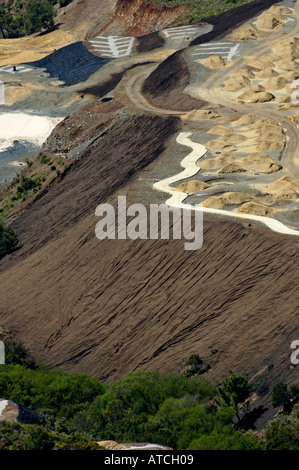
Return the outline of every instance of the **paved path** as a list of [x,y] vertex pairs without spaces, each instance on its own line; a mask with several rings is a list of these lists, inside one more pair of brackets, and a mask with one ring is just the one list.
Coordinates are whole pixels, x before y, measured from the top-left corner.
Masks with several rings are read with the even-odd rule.
[[[177,191],[169,185],[197,174],[200,169],[196,164],[197,161],[204,156],[207,150],[203,145],[194,142],[189,138],[194,134],[187,132],[183,132],[178,135],[177,140],[178,143],[192,148],[192,151],[182,160],[181,165],[185,170],[173,176],[160,181],[155,182],[153,186],[156,190],[170,194],[171,196],[165,203],[170,206],[184,209],[190,207],[182,202],[189,196],[186,193]],[[240,214],[224,210],[203,207],[199,204],[191,207],[193,210],[203,211],[205,213],[217,214],[223,216],[237,218],[244,220],[254,220],[263,223],[276,232],[284,234],[299,236],[299,231],[289,228],[280,222],[272,218],[263,216],[259,216],[248,214]]]

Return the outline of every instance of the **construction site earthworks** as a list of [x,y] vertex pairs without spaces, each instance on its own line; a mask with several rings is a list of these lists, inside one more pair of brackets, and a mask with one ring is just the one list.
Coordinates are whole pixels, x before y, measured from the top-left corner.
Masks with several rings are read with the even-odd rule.
[[[291,362],[292,342],[299,339],[299,293],[298,286],[299,210],[299,0],[258,0],[190,22],[188,2],[174,2],[173,7],[143,0],[108,1],[74,0],[59,10],[52,29],[23,37],[0,39],[0,84],[3,97],[0,107],[0,214],[18,238],[18,244],[0,259],[0,326],[21,342],[35,359],[48,367],[57,366],[70,373],[85,373],[110,385],[135,370],[155,370],[162,374],[181,370],[189,357],[196,354],[209,366],[203,375],[218,386],[232,372],[248,377],[257,390],[251,398],[252,429],[260,431],[277,411],[271,405],[272,386],[276,383],[294,384],[296,368]],[[117,207],[119,196],[126,196],[126,205],[142,205],[148,211],[153,204],[190,212],[193,222],[198,212],[203,218],[202,246],[197,250],[186,250],[180,237],[109,237],[99,240],[95,233],[99,205]],[[113,227],[120,230],[120,217]]]

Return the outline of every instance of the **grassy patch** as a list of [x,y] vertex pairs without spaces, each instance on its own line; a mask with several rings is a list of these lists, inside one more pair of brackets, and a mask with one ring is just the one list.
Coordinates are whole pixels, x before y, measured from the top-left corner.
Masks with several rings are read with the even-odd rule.
[[205,18],[222,13],[226,11],[234,8],[241,5],[254,2],[254,0],[189,0],[146,0],[149,2],[157,4],[155,5],[173,7],[181,5],[185,5],[189,7],[190,12],[185,18],[181,18],[181,23],[192,23],[197,22]]

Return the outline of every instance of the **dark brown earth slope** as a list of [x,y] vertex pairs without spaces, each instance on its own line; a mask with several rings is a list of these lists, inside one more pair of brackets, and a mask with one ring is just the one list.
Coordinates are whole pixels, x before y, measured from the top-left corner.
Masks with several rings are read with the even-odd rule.
[[159,108],[160,107],[173,110],[188,111],[208,106],[207,102],[199,100],[185,93],[184,90],[188,84],[189,80],[189,71],[180,51],[179,51],[169,57],[156,68],[145,81],[143,86],[142,91],[149,101]]
[[137,368],[156,369],[164,372],[177,369],[191,353],[198,352],[213,366],[209,374],[215,380],[221,380],[231,369],[252,375],[267,365],[274,364],[273,373],[284,379],[288,374],[290,343],[296,338],[299,297],[297,278],[298,240],[282,236],[254,224],[253,229],[241,229],[240,223],[215,219],[205,220],[204,245],[199,251],[183,251],[183,241],[141,241],[97,240],[94,231],[97,219],[93,214],[98,203],[109,200],[116,204],[115,192],[123,187],[119,194],[132,194],[122,185],[163,151],[165,141],[179,128],[175,119],[142,116],[126,119],[93,144],[60,183],[50,189],[48,193],[20,216],[14,224],[24,247],[1,261],[2,273],[0,277],[0,324],[16,333],[37,360],[53,365],[58,364],[72,371],[86,372],[104,380],[112,381]]
[[198,353],[211,367],[208,376],[219,383],[231,370],[251,376],[257,374],[271,386],[276,381],[294,382],[294,373],[290,368],[290,343],[299,336],[298,325],[299,292],[297,286],[298,270],[297,265],[299,244],[297,239],[277,234],[257,225],[243,230],[238,222],[205,217],[203,247],[197,251],[184,251],[183,240],[136,240],[98,240],[95,235],[95,226],[98,220],[94,215],[97,205],[107,200],[117,207],[116,192],[129,197],[129,202],[138,202],[132,188],[125,185],[149,164],[154,165],[155,158],[162,153],[168,139],[167,152],[171,153],[174,143],[174,135],[181,128],[176,118],[145,116],[127,117],[123,116],[109,131],[94,141],[61,181],[50,188],[48,193],[20,215],[13,225],[20,237],[22,248],[1,260],[0,289],[0,326],[12,331],[38,361],[50,365],[58,365],[73,372],[85,372],[109,383],[138,368],[167,372],[179,369],[191,354]]
[[[95,226],[98,220],[94,214],[98,204],[109,201],[116,206],[116,196],[128,194],[129,202],[137,202],[133,184],[135,177],[146,178],[146,167],[155,165],[156,160],[164,151],[170,159],[181,124],[178,119],[147,114],[133,116],[115,103],[95,104],[62,123],[48,141],[49,149],[54,152],[68,151],[70,145],[79,146],[90,140],[80,159],[73,164],[61,180],[52,185],[47,193],[22,213],[13,225],[20,238],[20,249],[2,260],[0,267],[0,325],[16,334],[37,360],[48,365],[58,365],[73,372],[85,372],[109,383],[138,368],[168,372],[180,369],[191,354],[198,353],[211,367],[207,375],[218,383],[232,370],[258,379],[268,394],[259,401],[268,400],[272,384],[279,381],[293,383],[296,375],[290,365],[290,343],[299,337],[298,324],[299,293],[297,283],[299,242],[295,237],[279,235],[255,223],[252,228],[241,228],[240,222],[214,217],[204,217],[204,246],[198,251],[185,251],[181,240],[137,240],[98,240],[95,235]],[[172,56],[173,76],[166,84],[156,76],[157,98],[172,96],[168,104],[164,99],[163,105],[176,104],[180,107],[185,101],[180,94],[187,78],[181,56]],[[85,118],[88,124],[85,136],[79,125]],[[92,115],[98,111],[103,116],[93,123]]]
[[[82,154],[79,160],[72,165],[64,178],[57,184],[53,185],[46,194],[35,202],[33,206],[23,212],[12,225],[15,230],[19,235],[21,248],[12,255],[5,257],[0,266],[0,270],[35,251],[70,227],[76,224],[86,216],[94,213],[96,207],[129,181],[131,177],[159,156],[165,148],[166,140],[180,129],[181,124],[179,118],[145,115],[127,116],[123,115],[102,133],[102,126],[93,130],[99,134]],[[66,126],[72,136],[72,126],[68,125],[69,120],[67,118],[58,128],[54,135],[50,136],[48,143],[50,149],[60,150],[58,146],[56,136],[61,140]],[[101,124],[111,122],[108,116]],[[68,139],[64,136],[64,142],[68,144]],[[74,115],[71,122],[76,123]],[[76,131],[80,131],[78,124]],[[112,102],[110,109],[114,106]]]

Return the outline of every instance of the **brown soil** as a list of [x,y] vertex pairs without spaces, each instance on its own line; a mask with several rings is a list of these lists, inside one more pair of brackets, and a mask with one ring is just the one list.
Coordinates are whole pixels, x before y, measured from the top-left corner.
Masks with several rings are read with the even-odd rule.
[[[82,111],[75,114],[73,118],[66,119],[52,134],[48,140],[48,147],[50,151],[58,152],[67,149],[70,142],[65,130],[70,133],[75,146],[89,139],[93,135],[92,142],[69,169],[66,175],[58,184],[54,184],[50,190],[30,208],[23,212],[12,225],[16,232],[20,234],[21,249],[11,256],[5,257],[1,264],[0,270],[5,269],[5,265],[20,259],[37,250],[45,243],[58,236],[65,228],[75,224],[88,214],[93,214],[97,206],[130,180],[133,175],[156,158],[164,150],[166,140],[181,127],[179,118],[138,115],[125,118],[120,116],[115,122],[109,114],[102,118],[102,123],[96,113],[101,114],[103,110],[111,111],[115,105],[108,103],[94,106],[94,114],[89,107],[85,111],[85,115],[91,114],[88,122]],[[90,131],[87,127],[92,120],[98,121]]]
[[138,45],[136,48],[137,52],[141,53],[150,51],[157,48],[161,47],[165,44],[165,40],[162,37],[158,32],[154,32],[147,35],[143,36],[138,39]]
[[[24,248],[3,260],[3,273],[0,277],[1,293],[1,324],[15,332],[38,360],[49,365],[60,365],[73,372],[86,372],[102,380],[111,382],[138,368],[159,370],[163,372],[178,369],[192,353],[197,352],[212,366],[208,374],[216,382],[223,379],[231,370],[252,375],[265,365],[274,364],[272,379],[288,379],[289,345],[296,332],[290,325],[296,319],[299,294],[296,281],[299,242],[291,237],[281,236],[254,224],[251,230],[242,229],[239,222],[204,217],[204,246],[197,252],[184,251],[182,240],[160,241],[98,240],[93,233],[97,219],[93,215],[96,204],[106,200],[106,196],[127,176],[122,168],[126,161],[133,173],[134,151],[124,159],[130,147],[128,141],[121,143],[122,135],[114,152],[109,150],[108,138],[104,139],[106,151],[102,153],[100,146],[95,147],[65,178],[58,187],[52,188],[34,210],[26,210],[15,225],[22,238]],[[126,125],[127,134],[137,136],[131,118]],[[107,200],[117,206],[116,196]],[[174,121],[164,121],[164,126],[174,125]],[[161,134],[162,119],[156,123]],[[146,147],[142,147],[142,153],[146,159]],[[143,122],[150,128],[151,122]]]
[[[183,126],[179,118],[148,115],[130,115],[117,101],[107,103],[95,103],[66,119],[49,138],[45,152],[65,153],[86,147],[62,177],[54,181],[47,191],[20,215],[12,224],[20,239],[20,248],[0,262],[0,324],[12,331],[38,361],[50,365],[59,365],[72,372],[84,372],[107,382],[112,382],[139,368],[167,372],[180,369],[190,355],[197,352],[211,367],[207,375],[218,384],[231,371],[251,376],[266,368],[269,387],[276,381],[293,382],[293,374],[290,368],[290,343],[296,338],[299,297],[297,264],[299,243],[297,238],[278,234],[255,222],[241,226],[242,220],[204,216],[204,246],[196,252],[184,251],[183,240],[98,240],[95,235],[95,209],[100,203],[109,202],[117,207],[117,194],[128,196],[128,203],[144,202],[134,183],[139,177],[146,180],[148,167],[153,168],[156,160],[165,150],[170,158],[175,147],[174,138]],[[186,111],[210,106],[206,103],[183,93],[189,81],[189,72],[180,52],[176,53],[159,66],[145,83],[144,91],[153,103],[164,108]],[[98,1],[76,0],[66,8],[65,26],[72,25],[77,35],[97,35],[117,2],[104,2],[102,11]],[[244,6],[213,18],[214,31],[196,40],[196,44],[219,36],[275,2],[269,0]],[[251,200],[251,194],[227,193],[226,204],[249,203],[256,210],[271,208]],[[82,91],[99,97],[113,89],[121,76],[115,76],[94,90],[86,89]],[[279,183],[279,196],[291,197],[297,190],[297,181],[281,179]],[[257,126],[256,117],[247,114],[238,124]],[[259,147],[272,147],[273,139],[259,142]],[[213,139],[211,148],[217,149],[221,140]],[[269,187],[275,196],[278,187]],[[235,150],[234,145],[228,145],[226,150]]]
[[142,36],[175,24],[177,19],[186,16],[189,10],[188,6],[178,6],[172,7],[162,6],[158,6],[153,3],[149,3],[144,0],[111,0],[108,2],[105,0],[75,0],[63,10],[62,10],[57,18],[57,23],[59,23],[63,29],[70,30],[79,39],[89,39],[99,35],[106,34],[130,36]]
[[148,34],[154,31],[162,30],[173,24],[176,24],[176,19],[186,16],[190,9],[185,5],[171,7],[163,6],[158,6],[152,2],[147,2],[144,0],[118,0],[113,15],[109,21],[102,27],[100,32],[112,33],[121,31],[123,35],[132,36],[136,37]]

